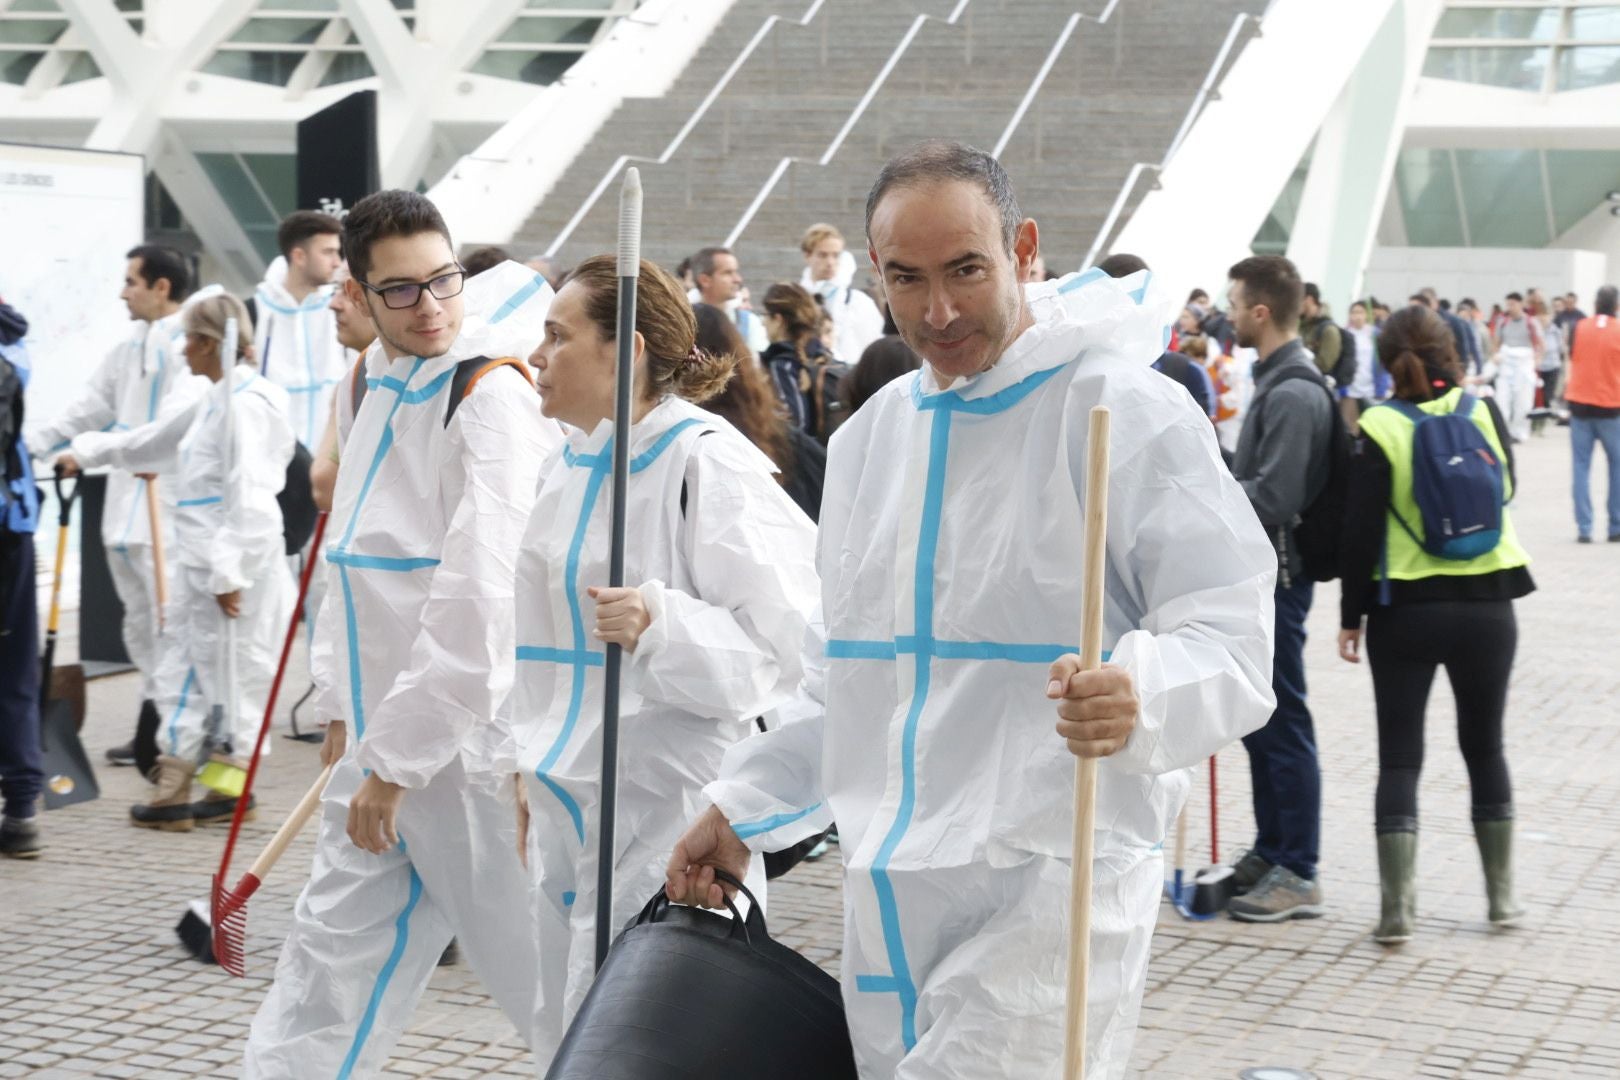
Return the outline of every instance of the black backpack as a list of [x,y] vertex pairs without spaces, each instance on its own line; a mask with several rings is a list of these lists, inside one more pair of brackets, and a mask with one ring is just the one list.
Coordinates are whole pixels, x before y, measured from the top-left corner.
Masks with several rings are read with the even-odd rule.
[[282,513],[285,555],[291,556],[299,554],[312,537],[319,512],[313,501],[311,477],[312,455],[302,443],[295,440],[293,456],[287,468],[283,487],[277,495],[277,501]]
[[1337,389],[1347,391],[1353,385],[1358,365],[1356,340],[1348,328],[1336,325],[1341,341],[1340,357],[1330,374]]
[[1329,401],[1330,435],[1328,444],[1329,470],[1326,481],[1302,512],[1293,530],[1294,543],[1302,558],[1306,577],[1315,583],[1335,580],[1340,574],[1340,550],[1344,527],[1351,440],[1333,390],[1316,370],[1293,366],[1284,370],[1268,390],[1268,395],[1280,383],[1293,380],[1310,381],[1321,387]]

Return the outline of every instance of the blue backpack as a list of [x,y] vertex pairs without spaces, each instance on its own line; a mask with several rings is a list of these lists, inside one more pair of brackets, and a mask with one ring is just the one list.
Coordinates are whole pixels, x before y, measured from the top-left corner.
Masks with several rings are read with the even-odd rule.
[[1429,414],[1408,402],[1393,399],[1386,404],[1414,422],[1412,469],[1413,495],[1420,512],[1421,534],[1391,508],[1398,523],[1427,554],[1447,560],[1468,561],[1494,550],[1502,538],[1505,479],[1503,463],[1471,416],[1479,400],[1464,392],[1450,414]]

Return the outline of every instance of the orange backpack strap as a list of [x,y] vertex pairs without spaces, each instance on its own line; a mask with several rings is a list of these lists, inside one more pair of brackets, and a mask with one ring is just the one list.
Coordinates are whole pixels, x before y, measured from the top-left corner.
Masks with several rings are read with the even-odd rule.
[[475,386],[486,374],[503,367],[511,367],[517,370],[532,387],[534,382],[533,374],[523,361],[514,357],[497,358],[475,357],[458,363],[452,378],[451,392],[444,421],[446,428],[460,403],[471,394]]

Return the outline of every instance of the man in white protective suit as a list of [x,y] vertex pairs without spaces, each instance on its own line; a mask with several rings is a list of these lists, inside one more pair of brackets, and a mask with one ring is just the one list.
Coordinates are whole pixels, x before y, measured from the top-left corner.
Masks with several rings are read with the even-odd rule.
[[[179,313],[192,288],[192,276],[183,254],[170,248],[145,244],[128,251],[122,298],[134,323],[128,338],[113,349],[90,377],[80,397],[60,413],[25,433],[29,452],[37,459],[51,459],[69,450],[72,439],[81,434],[130,431],[157,420],[163,410],[181,408],[200,397],[208,384],[194,381],[183,357],[184,337]],[[134,740],[106,751],[108,760],[117,765],[138,765],[144,776],[152,771],[158,754],[156,734],[162,722],[154,701],[154,678],[159,658],[159,618],[146,479],[116,468],[107,477],[102,517],[102,540],[115,590],[123,608],[122,641],[142,680],[140,713]],[[170,486],[159,482],[160,527],[167,550],[174,551],[174,496]],[[57,462],[69,473],[77,472],[77,463],[69,452]]]
[[[1147,273],[1115,282],[1096,269],[1037,286],[1019,284],[1039,245],[1035,222],[1022,218],[1004,170],[989,154],[955,143],[931,141],[886,164],[867,201],[867,237],[901,334],[926,365],[882,389],[832,439],[819,540],[825,650],[809,645],[802,695],[779,728],[733,746],[706,794],[715,802],[676,845],[667,874],[670,897],[714,906],[723,898],[711,867],[742,871],[753,852],[779,849],[837,822],[846,859],[843,995],[862,1077],[1055,1079],[1061,1074],[1075,755],[1100,757],[1088,1004],[1088,1079],[1126,1075],[1163,879],[1162,843],[1190,788],[1190,767],[1265,721],[1273,706],[1270,678],[1274,554],[1246,499],[1221,462],[1209,422],[1183,390],[1150,368],[1164,346],[1167,315],[1143,305]],[[1104,647],[1112,662],[1099,671],[1080,673],[1082,517],[1089,410],[1099,403],[1112,409]]]
[[332,215],[311,211],[296,211],[278,225],[277,240],[281,255],[270,264],[249,305],[255,327],[254,342],[260,373],[287,391],[290,399],[290,417],[296,439],[311,451],[319,445],[330,416],[333,390],[349,367],[349,359],[338,337],[330,301],[334,292],[333,281],[343,261],[339,240],[342,224]]
[[827,342],[836,358],[852,366],[859,362],[866,347],[883,335],[884,319],[875,302],[864,292],[854,287],[855,259],[846,251],[844,237],[833,225],[818,223],[809,227],[801,237],[800,248],[807,264],[799,282],[805,289],[820,299],[833,322],[833,342]]
[[365,369],[367,389],[345,440],[328,535],[329,601],[318,618],[313,658],[319,716],[329,721],[322,761],[337,763],[324,795],[315,858],[268,995],[254,1021],[245,1051],[245,1077],[369,1077],[381,1070],[451,936],[499,1005],[525,1036],[532,1019],[537,960],[528,917],[528,876],[518,860],[510,779],[491,771],[510,738],[495,716],[514,679],[514,567],[544,458],[563,441],[558,425],[543,419],[528,369],[515,358],[540,338],[551,289],[535,272],[510,264],[467,285],[442,218],[425,196],[391,189],[358,201],[344,222],[350,300],[367,308],[378,333]]

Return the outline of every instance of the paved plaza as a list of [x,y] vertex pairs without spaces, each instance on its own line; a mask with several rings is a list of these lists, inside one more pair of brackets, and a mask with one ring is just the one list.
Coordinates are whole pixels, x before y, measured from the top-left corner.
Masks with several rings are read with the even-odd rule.
[[[1293,1066],[1321,1077],[1620,1077],[1620,730],[1615,707],[1620,701],[1620,544],[1577,547],[1568,503],[1568,433],[1556,428],[1522,449],[1516,515],[1541,590],[1519,605],[1521,638],[1507,736],[1519,810],[1519,882],[1532,914],[1521,929],[1495,932],[1488,925],[1450,694],[1439,679],[1432,708],[1422,808],[1418,936],[1401,950],[1385,950],[1368,937],[1378,904],[1371,808],[1377,758],[1368,673],[1336,659],[1337,584],[1318,590],[1308,667],[1324,768],[1323,880],[1330,912],[1324,919],[1273,926],[1182,922],[1167,905],[1162,909],[1134,1063],[1144,1077],[1233,1077],[1253,1065]],[[102,800],[44,816],[47,851],[37,862],[0,861],[0,1078],[236,1076],[249,1022],[264,992],[311,856],[308,836],[296,844],[250,906],[246,978],[238,980],[188,958],[173,934],[187,901],[204,898],[226,829],[167,835],[129,827],[125,810],[146,788],[131,769],[101,768]],[[445,1078],[534,1074],[519,1041],[466,967],[440,968],[386,1075]],[[771,886],[771,926],[775,935],[836,972],[840,921],[839,866],[834,855]],[[279,738],[260,778],[260,818],[243,831],[247,853],[260,847],[318,769],[316,748]],[[93,756],[128,737],[138,703],[135,679],[126,675],[91,683],[86,742]],[[1246,758],[1240,746],[1220,757],[1222,857],[1251,835]],[[1191,867],[1207,864],[1208,790],[1200,774],[1190,810]],[[295,698],[305,683],[301,667],[287,679]]]

